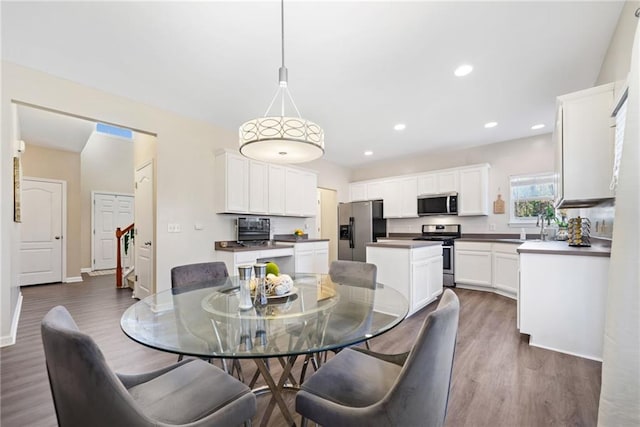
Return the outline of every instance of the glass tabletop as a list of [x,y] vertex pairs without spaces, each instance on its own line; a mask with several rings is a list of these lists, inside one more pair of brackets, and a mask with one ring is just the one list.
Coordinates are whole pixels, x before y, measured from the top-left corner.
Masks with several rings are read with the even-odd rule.
[[125,334],[141,344],[164,351],[201,357],[244,358],[272,357],[305,354],[334,349],[358,343],[388,331],[404,319],[408,310],[408,301],[398,291],[378,283],[375,290],[347,283],[334,283],[328,275],[312,274],[292,274],[293,288],[286,296],[269,298],[267,305],[243,310],[239,309],[239,277],[231,277],[194,284],[161,292],[147,297],[128,308],[121,318],[121,327]]

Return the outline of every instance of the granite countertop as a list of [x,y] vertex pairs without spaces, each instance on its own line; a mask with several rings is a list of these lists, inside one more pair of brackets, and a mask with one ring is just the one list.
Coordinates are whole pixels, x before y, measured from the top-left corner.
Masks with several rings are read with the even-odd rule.
[[457,241],[468,242],[476,242],[499,243],[506,243],[521,244],[526,241],[518,238],[507,238],[485,237],[462,237],[455,240]]
[[566,241],[527,241],[517,248],[518,253],[550,254],[553,255],[570,255],[589,256],[610,257],[611,250],[610,243],[596,241],[589,247],[573,247],[568,245]]
[[228,245],[225,248],[220,245],[221,242],[215,242],[215,251],[237,252],[258,251],[281,249],[294,248],[294,245],[284,244],[277,244],[277,245],[273,242],[269,242],[268,244],[260,245],[251,245],[243,246],[235,242],[224,242]]
[[399,248],[404,249],[413,249],[432,246],[441,246],[443,242],[431,241],[424,241],[402,240],[388,240],[386,241],[371,242],[366,244],[367,247]]

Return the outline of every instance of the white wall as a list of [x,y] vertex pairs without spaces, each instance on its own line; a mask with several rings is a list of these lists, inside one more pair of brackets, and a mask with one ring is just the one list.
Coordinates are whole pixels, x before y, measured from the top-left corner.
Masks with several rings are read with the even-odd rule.
[[[156,267],[157,290],[169,289],[170,285],[170,267],[181,263],[213,260],[213,241],[232,239],[231,220],[227,215],[215,215],[214,202],[214,153],[222,148],[237,149],[237,131],[218,128],[208,123],[191,119],[118,96],[113,95],[8,62],[2,61],[1,124],[12,123],[11,99],[75,114],[89,119],[111,123],[156,135],[157,207],[156,245]],[[12,204],[5,201],[12,201],[11,159],[14,152],[11,126],[2,126],[0,187],[2,196],[0,237],[1,281],[0,287],[1,337],[8,336],[19,295],[17,284],[17,245],[20,227],[12,222]],[[319,161],[303,166],[320,171],[319,182],[323,185],[334,187],[343,195],[348,184],[339,177],[348,176],[348,171]],[[182,233],[167,233],[167,223],[181,223]],[[203,225],[201,230],[195,230],[195,224]],[[288,229],[291,225],[285,224],[281,229]],[[331,171],[331,176],[327,177],[325,171]]]
[[[377,178],[388,176],[422,172],[481,163],[489,163],[491,167],[489,174],[489,191],[490,203],[496,199],[499,191],[506,205],[505,214],[493,214],[477,217],[441,216],[404,219],[393,219],[388,221],[388,233],[420,233],[422,224],[439,223],[461,223],[463,233],[519,233],[520,227],[509,227],[509,176],[514,175],[548,172],[554,172],[554,153],[551,133],[538,136],[497,143],[484,146],[438,153],[416,157],[406,158],[384,163],[384,167],[378,164],[355,170],[352,176],[352,181]],[[535,233],[535,227],[528,227],[526,232]]]

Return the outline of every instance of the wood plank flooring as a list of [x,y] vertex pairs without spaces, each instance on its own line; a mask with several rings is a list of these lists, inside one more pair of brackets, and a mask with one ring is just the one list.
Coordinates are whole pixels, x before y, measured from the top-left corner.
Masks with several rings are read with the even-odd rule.
[[[469,290],[455,289],[461,301],[460,323],[446,426],[596,426],[600,386],[601,363],[528,346],[528,337],[519,334],[515,328],[516,301],[493,294]],[[40,334],[40,320],[51,307],[61,304],[67,307],[81,329],[92,335],[104,353],[109,364],[118,372],[141,372],[158,368],[175,362],[175,356],[146,348],[128,339],[120,330],[119,321],[122,312],[135,301],[129,289],[114,289],[114,276],[83,276],[83,283],[31,286],[22,289],[24,300],[16,344],[0,349],[0,423],[1,427],[44,426],[57,425],[46,373]],[[372,340],[372,349],[384,352],[399,352],[408,350],[427,313],[435,308],[435,302],[382,336]],[[249,378],[255,370],[253,362],[243,362],[244,375]],[[270,426],[284,426],[285,422],[274,416]],[[259,409],[265,405],[268,395],[259,398]],[[293,394],[287,397],[293,409]],[[270,364],[277,370],[277,362]]]

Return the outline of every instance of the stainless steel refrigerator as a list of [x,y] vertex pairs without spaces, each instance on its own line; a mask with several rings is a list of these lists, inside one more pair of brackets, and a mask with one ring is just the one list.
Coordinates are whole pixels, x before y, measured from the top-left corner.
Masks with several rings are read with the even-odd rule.
[[380,199],[376,201],[368,201],[344,203],[339,203],[338,208],[339,237],[338,246],[338,260],[366,261],[366,243],[377,241],[377,237],[386,237],[386,219],[383,218],[383,203]]

